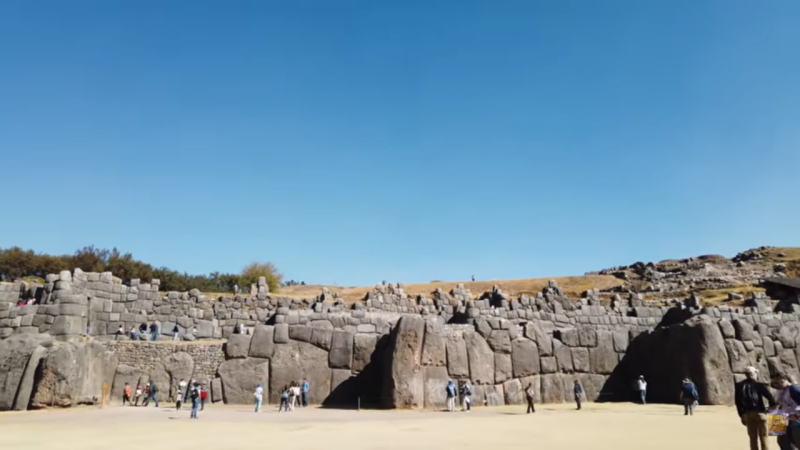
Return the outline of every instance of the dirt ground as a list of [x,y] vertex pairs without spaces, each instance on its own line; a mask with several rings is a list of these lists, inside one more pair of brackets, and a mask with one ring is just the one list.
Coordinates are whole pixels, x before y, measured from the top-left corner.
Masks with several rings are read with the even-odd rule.
[[701,448],[716,449],[747,449],[747,436],[732,407],[700,407],[693,417],[685,417],[680,405],[586,404],[583,411],[574,411],[570,405],[542,405],[531,415],[524,414],[524,407],[477,408],[469,413],[390,411],[360,411],[311,408],[278,414],[272,404],[259,414],[244,406],[208,405],[198,420],[189,420],[189,410],[176,411],[172,408],[106,406],[102,409],[89,407],[61,410],[8,413],[0,413],[0,434],[4,448],[19,450],[26,449],[92,450],[162,448],[171,450],[277,448],[318,450],[324,448],[356,450],[426,449],[553,449],[566,450],[591,448],[598,450]]

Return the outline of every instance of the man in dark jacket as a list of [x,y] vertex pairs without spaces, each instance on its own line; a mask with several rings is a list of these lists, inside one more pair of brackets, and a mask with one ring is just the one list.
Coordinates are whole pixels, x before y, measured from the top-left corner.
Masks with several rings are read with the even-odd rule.
[[746,379],[740,382],[735,384],[735,402],[742,424],[746,426],[750,441],[750,450],[759,450],[759,440],[761,444],[761,450],[767,450],[767,410],[764,404],[764,398],[768,401],[770,407],[775,406],[775,400],[766,385],[757,381],[758,370],[751,366],[746,369]]

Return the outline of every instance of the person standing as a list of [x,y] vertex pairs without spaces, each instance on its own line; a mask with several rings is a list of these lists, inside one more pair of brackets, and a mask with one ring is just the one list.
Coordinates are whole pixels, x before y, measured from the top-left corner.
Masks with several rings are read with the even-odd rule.
[[287,412],[289,411],[289,386],[285,384],[284,388],[281,393],[281,397],[279,409],[279,413],[283,410]]
[[188,383],[183,379],[182,378],[178,384],[178,389],[177,389],[181,394],[186,395],[187,391]]
[[146,408],[149,404],[150,400],[150,386],[151,385],[147,384],[144,386],[143,397],[143,401],[142,406]]
[[159,330],[158,321],[154,321],[150,326],[151,341],[156,341],[158,338],[158,334]]
[[452,379],[449,379],[446,387],[447,403],[447,408],[448,412],[455,412],[455,406],[456,388],[454,383]]
[[136,341],[138,338],[135,326],[132,326],[131,330],[130,331],[130,337],[131,341]]
[[204,384],[201,388],[200,393],[200,410],[203,411],[204,409],[204,405],[207,399],[208,394]]
[[471,401],[472,389],[470,384],[468,380],[465,380],[461,387],[462,403],[463,401],[462,407],[462,411],[467,412],[471,410]]
[[198,417],[199,400],[200,394],[200,388],[198,383],[194,382],[189,394],[192,404],[192,408],[190,418],[197,419]]
[[172,332],[173,336],[173,341],[177,341],[179,340],[179,336],[180,330],[178,325],[176,324],[173,328]]
[[637,388],[640,399],[640,401],[642,405],[646,404],[646,399],[647,383],[642,375],[640,375],[637,381]]
[[751,450],[759,450],[759,441],[762,450],[768,450],[767,431],[767,410],[764,404],[765,398],[768,402],[770,407],[775,406],[775,401],[769,390],[764,384],[757,381],[758,370],[751,366],[746,368],[746,379],[740,382],[735,384],[735,402],[738,414],[743,425],[747,427]]
[[254,393],[255,403],[255,412],[258,413],[261,411],[261,407],[263,399],[263,388],[261,383],[258,383],[258,384]]
[[141,399],[143,392],[141,386],[142,385],[137,385],[136,392],[135,390],[134,406],[138,407],[139,405],[139,400]]
[[131,397],[132,391],[131,387],[129,383],[125,383],[122,402],[122,406],[125,406],[126,401],[130,407],[131,404],[132,406]]
[[778,409],[784,410],[789,416],[787,427],[786,434],[778,436],[777,440],[780,450],[797,450],[797,447],[800,443],[800,423],[798,420],[798,414],[800,411],[800,389],[789,375],[781,374],[777,381],[777,385],[779,389],[777,396]]
[[684,405],[685,413],[684,415],[693,415],[694,410],[696,402],[699,400],[699,396],[693,383],[689,378],[683,380],[683,383],[680,395],[682,401]]
[[534,400],[535,392],[532,383],[529,383],[525,390],[525,394],[527,402],[527,414],[535,413]]
[[151,381],[149,387],[150,385],[150,399],[154,402],[154,406],[158,408],[159,406],[157,398],[157,388],[153,381]]
[[182,405],[183,398],[183,394],[180,392],[178,392],[176,398],[176,410],[180,410]]
[[291,405],[291,409],[294,410],[294,408],[300,404],[300,401],[301,389],[298,382],[294,382],[292,387],[291,398],[292,398]]
[[303,407],[307,407],[308,405],[308,398],[309,384],[306,379],[306,378],[303,379],[302,392],[302,401]]
[[573,387],[575,403],[576,401],[577,410],[581,410],[582,406],[582,400],[583,390],[578,380],[574,380],[574,389]]

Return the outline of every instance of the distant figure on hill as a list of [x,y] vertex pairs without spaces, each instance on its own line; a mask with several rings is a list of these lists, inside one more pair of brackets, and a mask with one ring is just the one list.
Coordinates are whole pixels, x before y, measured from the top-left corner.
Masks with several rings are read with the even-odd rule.
[[640,375],[636,383],[638,393],[640,402],[642,405],[646,404],[646,399],[647,383],[644,378],[644,377]]
[[472,282],[475,282],[475,277],[473,274],[471,278]]
[[448,412],[455,412],[455,399],[457,394],[456,387],[452,379],[450,379],[446,386],[447,404],[447,408]]
[[746,368],[746,379],[740,382],[735,384],[735,402],[738,414],[743,425],[747,427],[751,450],[758,450],[760,441],[761,450],[768,450],[767,431],[767,410],[764,404],[765,398],[768,402],[770,407],[775,406],[775,401],[769,390],[764,384],[757,381],[758,370],[751,366]]
[[535,413],[534,399],[535,393],[532,383],[529,383],[525,390],[525,394],[527,402],[527,414]]
[[682,401],[684,405],[685,411],[685,415],[693,415],[697,401],[699,400],[699,396],[697,392],[696,388],[693,382],[688,378],[684,379],[680,395]]
[[576,403],[577,409],[577,410],[581,410],[582,404],[582,400],[583,390],[578,380],[574,380],[574,398]]

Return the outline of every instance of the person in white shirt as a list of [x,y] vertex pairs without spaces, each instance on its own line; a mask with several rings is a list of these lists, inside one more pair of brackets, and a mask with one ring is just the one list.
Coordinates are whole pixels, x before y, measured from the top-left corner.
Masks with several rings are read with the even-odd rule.
[[260,412],[263,398],[263,388],[261,383],[259,383],[254,393],[255,401],[256,405],[255,406],[255,412],[258,413]]
[[646,404],[646,396],[647,384],[643,376],[640,375],[640,376],[637,381],[637,388],[640,396],[641,404]]
[[290,404],[291,406],[291,410],[293,410],[297,403],[300,396],[300,389],[299,384],[295,382],[291,388],[291,400]]
[[185,380],[181,379],[178,385],[178,390],[180,394],[185,395],[186,393],[187,386],[187,382]]

